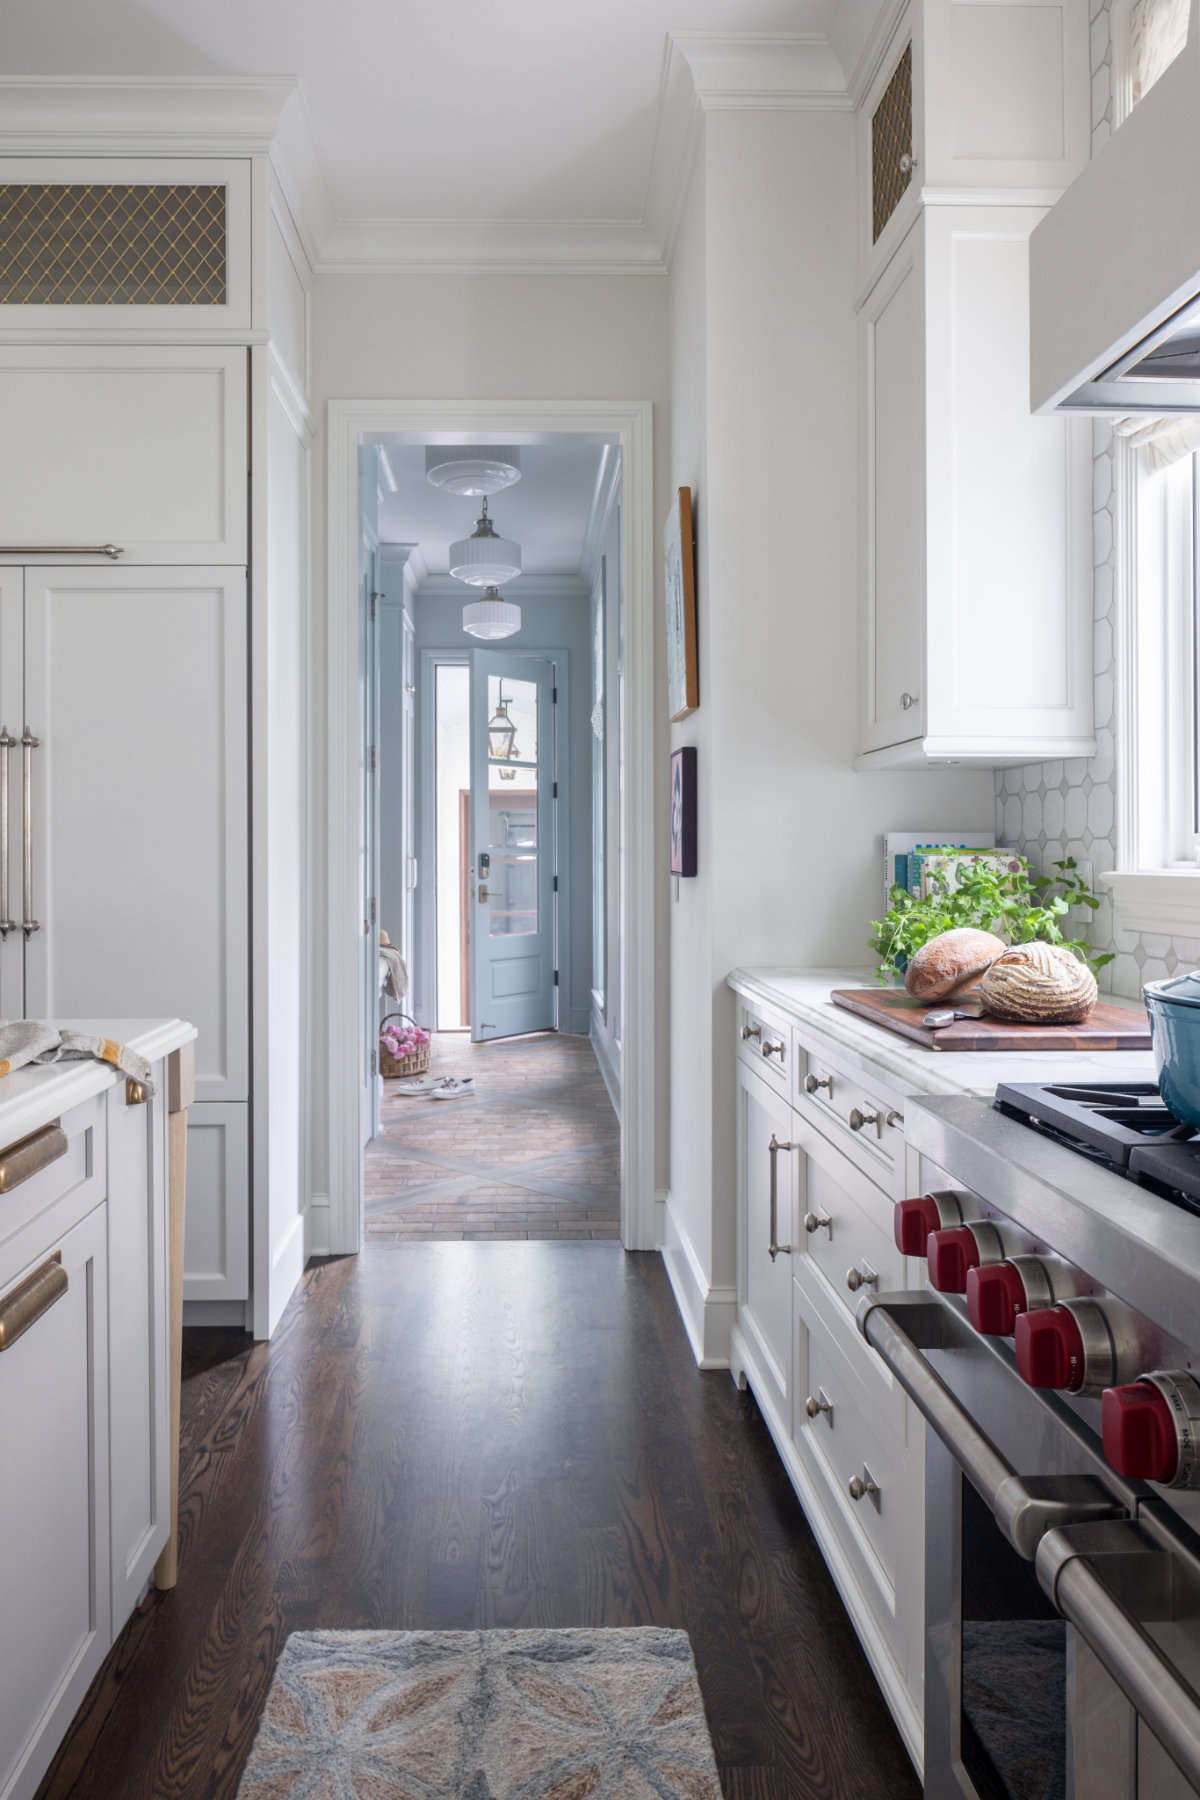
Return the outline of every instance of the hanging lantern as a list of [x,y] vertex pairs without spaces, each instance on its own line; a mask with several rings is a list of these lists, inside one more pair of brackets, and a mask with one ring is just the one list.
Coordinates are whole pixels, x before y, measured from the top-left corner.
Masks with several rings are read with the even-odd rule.
[[516,753],[516,731],[508,716],[508,702],[501,697],[497,703],[496,711],[488,723],[487,729],[489,741],[489,759],[493,761],[512,761]]

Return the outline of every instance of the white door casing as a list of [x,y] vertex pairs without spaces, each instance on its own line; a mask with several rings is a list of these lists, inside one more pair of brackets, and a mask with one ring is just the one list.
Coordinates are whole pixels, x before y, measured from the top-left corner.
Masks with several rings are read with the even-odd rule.
[[0,568],[0,735],[15,741],[0,746],[0,816],[0,855],[0,1020],[22,1019],[25,1015],[25,940],[20,925],[22,868],[22,752],[20,744],[24,722],[24,632],[23,617],[24,569],[5,565]]
[[[556,751],[553,663],[539,658],[479,650],[471,652],[470,703],[471,763],[471,893],[469,926],[471,959],[471,1036],[476,1043],[556,1027],[555,957],[556,925],[554,900]],[[508,759],[492,757],[487,724],[502,703],[516,733]]]
[[337,400],[328,401],[328,594],[326,664],[328,835],[325,894],[328,916],[326,1090],[330,1096],[330,1249],[345,1254],[361,1247],[363,1174],[355,1074],[362,1035],[356,974],[361,933],[356,878],[361,810],[361,725],[357,710],[359,483],[359,446],[363,436],[390,430],[425,434],[448,430],[477,432],[498,441],[518,441],[529,433],[583,433],[621,446],[623,509],[621,548],[624,607],[624,704],[621,709],[622,853],[620,858],[622,935],[619,980],[625,1006],[621,1044],[622,1130],[622,1240],[629,1249],[657,1249],[661,1208],[655,1189],[654,927],[656,770],[654,669],[656,536],[653,505],[653,407],[649,401]]

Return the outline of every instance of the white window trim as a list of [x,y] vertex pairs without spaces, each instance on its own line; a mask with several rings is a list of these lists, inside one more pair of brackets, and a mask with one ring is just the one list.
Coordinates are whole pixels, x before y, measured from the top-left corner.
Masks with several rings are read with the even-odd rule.
[[1114,453],[1117,500],[1116,642],[1117,676],[1117,870],[1099,877],[1112,894],[1123,929],[1160,935],[1200,938],[1200,867],[1195,858],[1189,741],[1195,729],[1191,681],[1193,613],[1192,460],[1153,478],[1146,474],[1140,454],[1118,438]]

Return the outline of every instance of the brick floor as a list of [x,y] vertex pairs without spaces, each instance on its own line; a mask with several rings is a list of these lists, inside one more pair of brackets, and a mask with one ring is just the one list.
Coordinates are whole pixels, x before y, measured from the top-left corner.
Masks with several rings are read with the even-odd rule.
[[619,1127],[589,1040],[553,1033],[474,1046],[462,1033],[434,1036],[430,1071],[435,1077],[472,1075],[474,1096],[444,1103],[402,1095],[400,1082],[385,1081],[380,1134],[368,1147],[366,1159],[366,1241],[381,1243],[541,1239],[619,1239]]

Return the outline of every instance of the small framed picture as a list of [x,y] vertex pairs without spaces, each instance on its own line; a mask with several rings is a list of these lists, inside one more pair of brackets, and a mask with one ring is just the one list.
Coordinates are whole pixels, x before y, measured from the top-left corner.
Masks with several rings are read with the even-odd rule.
[[697,751],[694,746],[684,746],[672,752],[670,760],[670,874],[678,876],[695,876],[697,872],[697,791],[696,787]]
[[680,487],[664,531],[669,717],[673,723],[682,719],[699,706],[697,651],[697,635],[692,506],[690,487]]

